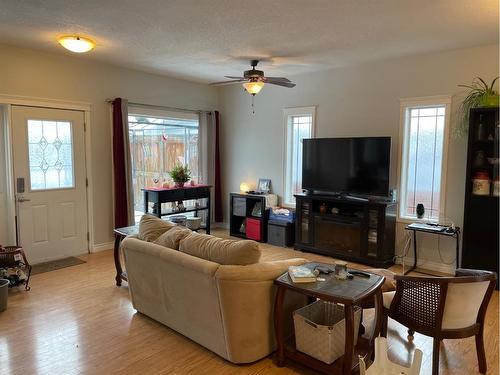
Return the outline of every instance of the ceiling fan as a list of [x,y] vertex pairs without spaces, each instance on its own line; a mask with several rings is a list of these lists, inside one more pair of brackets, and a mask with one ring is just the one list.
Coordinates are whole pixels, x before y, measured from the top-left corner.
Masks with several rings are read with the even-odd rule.
[[255,69],[259,62],[259,60],[251,60],[250,63],[253,69],[244,71],[243,77],[229,76],[224,76],[230,79],[229,81],[215,82],[209,85],[216,86],[244,82],[243,85],[247,92],[253,96],[259,93],[265,84],[271,84],[291,88],[297,86],[288,79],[284,77],[266,77],[263,71]]

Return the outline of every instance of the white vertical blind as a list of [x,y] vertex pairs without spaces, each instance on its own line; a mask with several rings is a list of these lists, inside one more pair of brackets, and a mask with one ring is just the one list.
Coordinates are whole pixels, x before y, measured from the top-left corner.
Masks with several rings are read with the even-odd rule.
[[301,111],[300,109],[292,109],[290,114],[285,110],[286,131],[285,160],[285,181],[284,204],[289,206],[295,204],[294,194],[301,192],[302,188],[302,163],[303,139],[312,138],[314,126],[314,107],[308,107]]
[[402,191],[401,216],[408,218],[416,218],[416,208],[419,203],[423,204],[425,208],[425,218],[437,221],[441,214],[441,194],[445,130],[446,105],[438,105],[437,106],[407,107],[405,117],[405,137],[403,145],[403,155],[402,172],[403,177],[401,187]]

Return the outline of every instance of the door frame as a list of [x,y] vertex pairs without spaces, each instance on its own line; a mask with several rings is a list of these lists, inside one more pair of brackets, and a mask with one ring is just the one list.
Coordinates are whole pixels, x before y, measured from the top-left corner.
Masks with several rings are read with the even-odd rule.
[[87,102],[62,100],[20,96],[6,95],[0,93],[0,105],[6,107],[5,116],[5,145],[7,200],[6,210],[9,219],[8,222],[12,223],[7,229],[8,236],[10,241],[15,241],[16,237],[15,218],[15,187],[13,162],[12,137],[12,115],[11,110],[13,105],[22,106],[37,107],[53,109],[82,111],[84,115],[85,167],[85,172],[87,184],[86,188],[87,214],[87,229],[88,233],[87,244],[87,253],[93,252],[94,244],[93,205],[93,189],[91,157],[91,135],[92,105]]

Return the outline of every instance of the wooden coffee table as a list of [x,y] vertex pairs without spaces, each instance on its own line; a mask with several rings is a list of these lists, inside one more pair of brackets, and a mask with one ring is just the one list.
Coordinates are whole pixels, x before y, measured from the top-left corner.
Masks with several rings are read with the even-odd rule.
[[[345,375],[358,370],[359,363],[358,355],[364,356],[373,354],[375,336],[379,335],[382,324],[382,286],[384,282],[384,277],[371,273],[369,278],[356,276],[352,279],[338,280],[332,274],[319,276],[327,280],[310,283],[302,283],[294,284],[286,272],[274,281],[278,288],[275,301],[274,319],[275,323],[275,332],[278,346],[277,357],[278,366],[284,366],[286,358],[293,360],[323,373]],[[344,305],[346,328],[345,354],[330,365],[316,359],[295,349],[294,335],[288,338],[284,337],[284,305],[285,293],[290,290],[307,296],[312,300],[319,299],[331,302],[340,303]],[[353,342],[354,332],[354,306],[360,304],[364,301],[373,298],[375,306],[375,322],[369,339],[359,336],[355,347]],[[317,265],[327,266],[333,269],[333,265],[320,263],[307,263],[306,266],[312,269]]]
[[130,235],[134,235],[138,233],[139,228],[138,224],[133,226],[119,228],[115,228],[114,231],[115,240],[114,245],[114,259],[116,271],[115,281],[117,286],[121,286],[122,280],[128,281],[126,271],[123,271],[121,263],[120,252],[120,244],[122,240],[126,237]]

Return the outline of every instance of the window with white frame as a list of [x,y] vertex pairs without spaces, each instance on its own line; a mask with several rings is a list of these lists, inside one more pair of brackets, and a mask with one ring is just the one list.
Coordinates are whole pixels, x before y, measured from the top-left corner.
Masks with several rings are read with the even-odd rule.
[[400,194],[399,215],[400,219],[416,220],[417,216],[416,210],[418,204],[423,204],[425,211],[423,220],[436,222],[444,217],[444,203],[446,168],[448,132],[451,99],[447,97],[436,97],[424,99],[406,100],[401,100],[401,130],[402,138],[400,164]]
[[301,192],[302,188],[302,139],[314,138],[315,107],[302,107],[298,108],[290,108],[284,109],[285,135],[284,175],[284,190],[283,205],[288,206],[295,206],[295,201],[294,194]]

